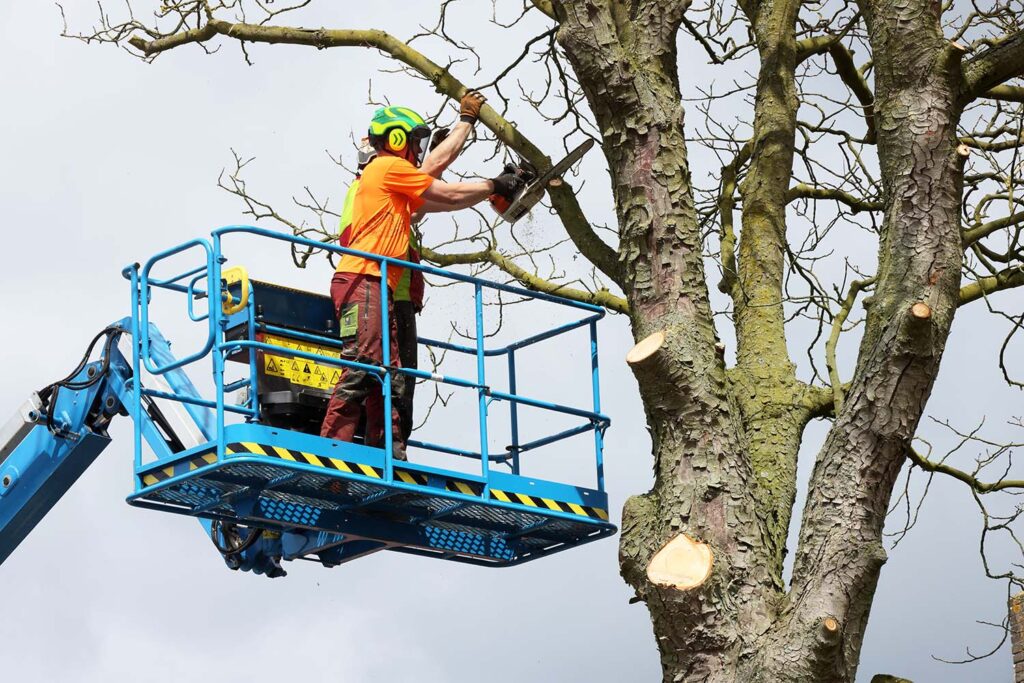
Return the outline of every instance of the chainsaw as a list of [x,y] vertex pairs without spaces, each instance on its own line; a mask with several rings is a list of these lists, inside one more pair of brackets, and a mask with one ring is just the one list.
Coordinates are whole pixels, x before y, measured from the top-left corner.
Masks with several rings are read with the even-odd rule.
[[495,212],[508,223],[513,224],[527,214],[542,199],[547,188],[561,183],[561,177],[587,153],[594,145],[594,139],[588,139],[572,151],[564,158],[542,174],[538,174],[536,167],[524,159],[520,159],[519,163],[514,165],[513,172],[525,180],[525,186],[511,201],[496,194],[490,196],[489,201]]

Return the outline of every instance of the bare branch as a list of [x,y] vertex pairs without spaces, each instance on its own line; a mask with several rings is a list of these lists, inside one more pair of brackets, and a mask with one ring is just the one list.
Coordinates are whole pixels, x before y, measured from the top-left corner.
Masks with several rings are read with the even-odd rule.
[[[469,89],[448,71],[405,43],[381,30],[309,29],[236,23],[210,18],[203,28],[148,40],[137,35],[128,42],[149,57],[184,44],[202,42],[219,34],[240,41],[311,46],[320,49],[335,47],[353,47],[376,48],[419,73],[433,84],[437,91],[454,99],[460,99]],[[570,238],[582,254],[615,283],[622,283],[617,254],[593,230],[583,213],[571,185],[565,182],[548,188],[552,204]],[[551,159],[546,155],[491,106],[485,105],[479,118],[499,139],[543,171],[551,167]]]

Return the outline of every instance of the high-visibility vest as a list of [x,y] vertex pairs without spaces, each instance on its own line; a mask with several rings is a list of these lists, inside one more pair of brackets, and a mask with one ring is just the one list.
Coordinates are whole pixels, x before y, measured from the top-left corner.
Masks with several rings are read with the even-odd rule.
[[[397,285],[393,295],[394,301],[413,301],[417,310],[422,307],[424,288],[424,282],[422,272],[405,269]],[[361,177],[357,176],[351,184],[344,201],[339,226],[339,246],[348,247],[350,243],[351,237],[349,230],[352,222],[352,214],[355,197]],[[418,263],[420,259],[415,233],[411,233],[410,238],[410,251],[407,259],[411,262]]]

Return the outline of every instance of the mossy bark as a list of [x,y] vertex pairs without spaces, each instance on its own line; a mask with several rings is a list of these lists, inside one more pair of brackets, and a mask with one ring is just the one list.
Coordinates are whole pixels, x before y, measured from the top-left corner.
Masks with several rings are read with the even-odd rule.
[[[788,610],[772,634],[776,652],[784,652],[813,631],[813,624],[825,614],[838,618],[843,628],[843,640],[836,649],[780,661],[766,656],[765,667],[772,681],[806,681],[811,673],[835,681],[853,681],[874,592],[886,556],[880,538],[894,483],[932,388],[958,301],[961,258],[959,207],[962,185],[962,159],[957,153],[957,128],[961,104],[960,51],[943,38],[936,5],[926,0],[862,0],[861,5],[867,24],[875,61],[876,115],[885,212],[880,241],[878,279],[851,387],[816,462],[805,507]],[[922,317],[922,302],[930,314]]]
[[[675,40],[686,2],[590,0],[555,0],[559,40],[572,63],[600,127],[614,191],[620,231],[619,265],[636,340],[663,329],[666,341],[652,358],[634,367],[652,436],[656,482],[650,493],[630,498],[625,505],[620,546],[621,573],[650,610],[666,681],[853,681],[875,584],[883,560],[881,530],[894,479],[929,394],[955,308],[958,289],[960,169],[955,152],[959,74],[942,41],[936,17],[917,10],[930,7],[926,0],[864,1],[878,68],[877,119],[886,199],[877,290],[853,383],[815,467],[791,589],[782,586],[782,564],[795,491],[797,454],[804,426],[816,411],[810,388],[797,381],[786,347],[782,290],[786,239],[786,197],[792,171],[797,102],[794,72],[798,61],[794,30],[798,1],[743,2],[761,59],[750,164],[740,190],[743,197],[742,227],[731,285],[738,343],[736,367],[727,371],[716,345],[687,160]],[[686,591],[651,584],[645,572],[652,555],[679,532],[711,546],[716,560],[707,582]],[[924,322],[909,313],[914,303],[926,301],[935,314]]]

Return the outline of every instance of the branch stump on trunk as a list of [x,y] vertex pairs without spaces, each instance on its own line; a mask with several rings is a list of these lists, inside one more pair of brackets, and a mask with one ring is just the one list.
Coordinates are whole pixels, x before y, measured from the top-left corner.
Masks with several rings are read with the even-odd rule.
[[657,585],[684,591],[701,586],[710,575],[713,565],[713,553],[707,544],[697,541],[684,534],[679,534],[660,549],[652,558],[647,568],[647,575],[650,581]]

